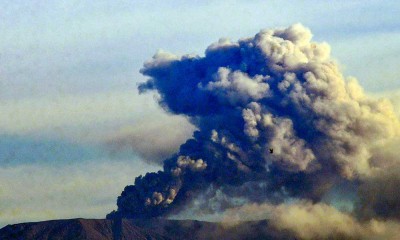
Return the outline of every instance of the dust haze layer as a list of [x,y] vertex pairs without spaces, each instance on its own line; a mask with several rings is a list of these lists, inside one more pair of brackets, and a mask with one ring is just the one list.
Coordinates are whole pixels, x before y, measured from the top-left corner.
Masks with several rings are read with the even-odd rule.
[[[400,173],[392,170],[390,175],[382,178],[382,173],[390,169],[399,169],[399,161],[395,154],[390,154],[399,142],[400,125],[390,101],[367,96],[355,78],[344,78],[335,60],[331,58],[329,44],[313,42],[311,31],[298,23],[285,29],[262,30],[254,36],[233,42],[224,38],[206,48],[204,56],[190,55],[178,56],[165,52],[158,52],[140,71],[149,79],[138,87],[141,92],[156,91],[159,96],[159,104],[170,113],[186,116],[198,130],[182,145],[177,153],[164,161],[163,170],[137,177],[134,184],[126,187],[117,201],[118,210],[108,215],[109,218],[118,217],[146,218],[167,215],[178,212],[199,196],[213,189],[233,198],[240,198],[243,203],[281,203],[288,199],[300,199],[317,203],[334,187],[344,183],[357,189],[358,193],[354,215],[359,219],[383,218],[399,218],[400,198],[390,197],[391,192],[398,193],[395,189]],[[225,207],[235,206],[230,200],[226,200]],[[382,210],[385,203],[390,203],[391,209]],[[390,182],[384,190],[376,186]],[[204,202],[203,208],[213,208]],[[273,148],[273,155],[268,149]]]

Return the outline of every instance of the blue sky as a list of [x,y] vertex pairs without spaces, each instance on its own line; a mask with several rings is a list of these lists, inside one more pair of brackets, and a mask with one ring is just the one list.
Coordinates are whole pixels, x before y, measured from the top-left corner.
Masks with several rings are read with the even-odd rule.
[[[133,183],[134,177],[145,172],[158,169],[160,160],[177,149],[180,143],[190,136],[193,129],[182,117],[167,115],[157,107],[152,95],[139,96],[136,89],[137,83],[145,81],[139,72],[142,65],[159,49],[179,54],[193,53],[202,55],[208,45],[222,37],[234,40],[253,35],[263,28],[284,27],[299,22],[313,30],[314,41],[327,41],[331,46],[333,55],[340,63],[345,74],[355,76],[366,90],[372,94],[391,97],[398,111],[400,84],[400,3],[396,1],[192,1],[71,1],[22,1],[0,1],[0,226],[21,221],[33,221],[51,218],[82,217],[102,217],[114,208],[116,198],[126,184]],[[166,134],[172,138],[164,141],[162,135]]]

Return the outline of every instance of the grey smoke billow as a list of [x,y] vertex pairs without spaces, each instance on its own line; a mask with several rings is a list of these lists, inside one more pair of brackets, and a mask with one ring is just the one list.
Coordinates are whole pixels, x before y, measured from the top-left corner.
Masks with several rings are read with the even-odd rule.
[[323,239],[330,240],[334,239],[341,240],[395,240],[399,239],[400,233],[400,223],[396,221],[388,220],[371,219],[366,221],[360,221],[349,213],[341,212],[333,207],[323,203],[314,204],[307,201],[301,201],[291,204],[284,204],[272,205],[267,203],[261,204],[249,204],[236,208],[232,208],[224,213],[225,220],[223,221],[227,228],[236,226],[241,223],[238,221],[248,220],[247,216],[251,215],[253,219],[264,219],[267,213],[269,217],[269,221],[267,226],[265,226],[265,231],[270,232],[275,232],[278,239],[311,239],[319,240]]
[[[117,201],[118,210],[107,216],[144,218],[162,216],[179,211],[188,203],[211,188],[223,191],[226,196],[238,197],[247,202],[260,202],[272,200],[281,202],[288,198],[302,199],[318,203],[332,187],[345,182],[360,186],[360,200],[357,207],[360,216],[377,216],[389,219],[394,216],[378,209],[380,203],[369,202],[369,198],[388,200],[399,214],[400,200],[386,197],[390,190],[382,191],[376,188],[374,184],[392,180],[377,176],[386,169],[399,165],[399,160],[381,150],[388,146],[397,143],[400,135],[400,124],[389,101],[384,99],[375,99],[367,96],[354,78],[344,78],[337,64],[331,57],[329,44],[313,42],[311,31],[298,23],[285,29],[262,30],[253,37],[242,39],[236,42],[222,40],[209,46],[204,56],[190,55],[179,56],[164,52],[157,53],[140,71],[149,79],[138,87],[141,92],[156,91],[160,96],[159,104],[168,112],[186,116],[198,130],[182,145],[177,153],[164,161],[163,170],[137,177],[134,184],[126,187]],[[376,198],[362,193],[370,189],[383,196]],[[374,213],[362,215],[363,208]],[[393,179],[397,180],[400,174],[396,172]],[[268,153],[273,147],[273,154]],[[259,192],[265,193],[261,198]]]

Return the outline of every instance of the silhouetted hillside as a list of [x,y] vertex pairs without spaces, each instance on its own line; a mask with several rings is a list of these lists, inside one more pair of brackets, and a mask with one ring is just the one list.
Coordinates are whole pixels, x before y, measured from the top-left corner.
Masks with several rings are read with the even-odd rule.
[[244,222],[238,225],[232,226],[227,226],[221,223],[216,223],[200,221],[184,220],[170,220],[162,219],[140,220],[124,219],[120,221],[100,219],[72,219],[70,220],[58,220],[10,225],[0,229],[0,239],[5,240],[28,240],[32,239],[39,240],[122,240],[141,239],[146,240],[171,239],[277,239],[277,236],[267,230],[267,221]]

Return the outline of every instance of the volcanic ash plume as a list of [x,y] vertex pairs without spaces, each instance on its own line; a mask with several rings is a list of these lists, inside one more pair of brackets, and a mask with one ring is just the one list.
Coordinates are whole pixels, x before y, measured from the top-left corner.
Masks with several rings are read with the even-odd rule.
[[[390,146],[395,146],[400,136],[400,125],[389,100],[377,100],[367,96],[354,78],[345,79],[330,56],[329,44],[312,42],[312,32],[298,23],[286,29],[264,30],[252,37],[233,42],[224,39],[209,46],[202,57],[190,55],[178,56],[161,51],[145,64],[141,72],[150,78],[138,87],[141,92],[156,90],[160,97],[159,104],[168,112],[186,116],[197,129],[191,138],[182,145],[177,153],[164,161],[163,170],[136,178],[134,185],[127,186],[118,199],[118,210],[108,216],[143,218],[160,216],[179,211],[186,205],[213,189],[233,198],[239,198],[246,203],[271,201],[278,203],[288,198],[317,203],[333,188],[344,183],[358,189],[361,195],[356,207],[360,218],[383,217],[400,217],[400,195],[396,189],[397,198],[389,197],[390,189],[381,190],[377,185],[389,182],[388,188],[395,188],[400,174],[396,171],[386,178],[379,175],[399,164],[399,160],[384,150]],[[385,202],[389,202],[395,213],[379,210]]]

